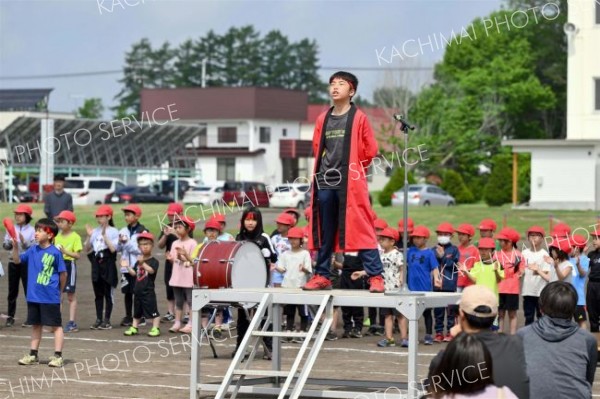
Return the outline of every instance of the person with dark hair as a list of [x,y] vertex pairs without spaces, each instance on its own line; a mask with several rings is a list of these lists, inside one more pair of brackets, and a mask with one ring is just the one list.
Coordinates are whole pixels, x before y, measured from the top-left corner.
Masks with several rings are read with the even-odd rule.
[[91,274],[92,282],[95,298],[96,321],[90,328],[95,330],[97,329],[106,330],[113,329],[110,320],[114,303],[114,288],[116,288],[118,281],[116,262],[116,252],[118,244],[119,236],[118,230],[114,227],[113,216],[113,209],[108,205],[102,205],[97,208],[95,215],[99,227],[93,228],[86,223],[86,228],[87,236],[84,245],[84,250],[88,255],[92,269]]
[[518,398],[508,387],[497,387],[493,378],[494,366],[493,357],[483,341],[474,334],[460,333],[448,345],[436,367],[429,373],[427,388],[431,398],[451,398],[455,399],[474,398]]
[[327,290],[333,288],[330,275],[332,253],[337,252],[357,252],[367,273],[370,292],[384,292],[383,267],[378,251],[377,239],[375,234],[373,213],[369,200],[369,193],[365,171],[378,151],[377,141],[366,115],[351,102],[352,97],[356,94],[358,83],[356,76],[348,72],[340,71],[333,74],[329,80],[329,93],[334,105],[317,118],[313,139],[313,151],[316,160],[314,168],[311,201],[311,212],[309,234],[309,249],[318,249],[318,258],[315,273],[302,289],[309,290]]
[[71,195],[64,191],[65,179],[63,175],[54,175],[53,191],[48,193],[44,197],[44,212],[48,218],[53,219],[63,210],[73,211],[73,200]]
[[590,325],[590,331],[596,333],[600,331],[600,231],[595,230],[589,234],[592,236],[593,250],[589,251],[587,255],[589,259],[589,267],[586,302]]
[[569,256],[572,250],[569,236],[562,237],[556,236],[549,246],[549,251],[551,256],[547,256],[543,259],[554,267],[558,280],[572,283],[572,276],[573,266],[569,260]]
[[28,283],[27,302],[28,306],[27,323],[32,326],[30,353],[19,360],[19,365],[32,365],[39,364],[38,351],[41,342],[43,325],[49,327],[54,336],[54,355],[50,357],[49,367],[63,367],[64,363],[62,355],[64,340],[64,334],[62,326],[61,309],[61,294],[65,287],[67,278],[67,273],[62,254],[52,243],[58,232],[58,226],[51,219],[40,219],[35,226],[35,239],[37,243],[20,255],[17,241],[13,239],[12,260],[18,267],[28,267]]
[[[466,333],[477,337],[489,351],[494,364],[492,375],[494,384],[498,387],[507,386],[519,399],[526,399],[530,398],[529,385],[529,378],[526,371],[525,362],[525,354],[522,339],[514,335],[498,334],[490,330],[498,312],[498,295],[484,285],[472,285],[465,288],[459,301],[458,322],[451,330],[451,334],[456,337],[461,333]],[[444,351],[440,351],[430,364],[430,374],[433,374],[441,361]]]
[[591,398],[598,354],[596,339],[588,332],[580,327],[572,318],[576,309],[578,297],[576,290],[571,284],[564,281],[555,281],[547,285],[542,291],[539,299],[542,317],[533,323],[518,330],[517,334],[523,339],[527,369],[531,382],[530,386],[532,398],[564,398],[575,399]]
[[[264,258],[267,275],[270,275],[270,265],[277,263],[278,258],[269,236],[264,232],[262,215],[259,209],[255,207],[249,207],[244,210],[241,217],[239,234],[236,237],[236,241],[251,241],[259,247]],[[250,322],[244,309],[238,309],[237,330],[237,334],[236,347],[231,356],[234,357],[248,329]],[[272,340],[268,337],[263,339],[266,351],[263,358],[270,360],[271,358]],[[271,281],[267,281],[265,286],[269,285]]]
[[[21,283],[25,296],[27,296],[27,289],[28,271],[26,267],[21,267],[9,260],[8,267],[8,298],[7,296],[8,307],[6,327],[13,327],[15,319],[17,300],[19,293],[19,282]],[[30,247],[35,244],[35,229],[30,224],[33,212],[32,208],[28,205],[24,204],[20,204],[15,208],[14,213],[15,229],[17,233],[17,244],[19,253],[23,253]],[[3,244],[3,248],[9,251],[13,250],[13,243],[10,235],[6,233]],[[21,326],[26,327],[30,326],[25,321]]]

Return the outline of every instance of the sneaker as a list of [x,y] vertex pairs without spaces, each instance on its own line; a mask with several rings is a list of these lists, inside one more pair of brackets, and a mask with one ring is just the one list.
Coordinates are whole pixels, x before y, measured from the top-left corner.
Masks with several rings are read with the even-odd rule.
[[374,276],[369,279],[369,283],[370,287],[369,291],[372,293],[381,293],[385,292],[383,276],[379,275],[378,276]]
[[220,339],[222,336],[222,331],[220,327],[214,327],[212,331],[212,337],[216,339]]
[[67,325],[64,330],[64,332],[69,333],[78,332],[79,330],[78,325],[73,321],[69,321],[67,324]]
[[128,328],[124,333],[125,336],[129,336],[138,335],[138,328],[132,326]]
[[50,367],[54,367],[59,368],[63,367],[64,363],[62,356],[51,356],[48,365]]
[[402,339],[401,343],[401,347],[406,348],[408,348],[409,344],[408,339]]
[[182,323],[185,324],[189,323],[189,314],[185,314],[183,318]]
[[147,324],[146,320],[143,316],[140,320],[140,322],[138,326],[139,327],[145,327]]
[[125,276],[123,274],[120,282],[120,287],[121,289],[129,285],[129,283]]
[[444,337],[442,333],[436,333],[435,338],[433,340],[434,342],[439,343],[443,342],[444,341]]
[[27,323],[27,321],[26,321],[22,323],[21,327],[25,328],[32,327],[32,325]]
[[378,336],[384,336],[385,334],[384,328],[380,326],[376,326],[374,330],[374,331],[373,335]]
[[452,335],[448,334],[444,337],[443,342],[451,342],[453,338]]
[[175,320],[175,316],[169,312],[164,316],[162,317],[161,321],[162,323],[173,322]]
[[179,332],[184,334],[188,334],[192,333],[192,328],[191,324],[186,324],[184,327],[179,330]]
[[133,322],[133,319],[127,316],[123,318],[119,326],[128,327],[132,326]]
[[338,337],[334,332],[330,331],[329,331],[326,336],[325,339],[327,341],[334,341],[338,339]]
[[431,335],[427,334],[424,337],[424,344],[427,345],[433,345],[433,339]]
[[327,278],[323,276],[315,274],[302,288],[304,290],[332,290],[332,282]]
[[[375,335],[376,329],[372,326],[373,327],[369,327],[365,333],[364,336],[368,336]],[[363,325],[364,327],[364,324]]]
[[98,328],[100,330],[108,330],[112,329],[112,325],[111,325],[110,321],[106,320],[103,322],[102,322]]
[[362,338],[363,336],[360,330],[356,329],[354,330],[352,330],[349,335],[352,338]]
[[98,319],[97,319],[93,325],[89,327],[91,328],[90,329],[94,330],[98,330],[101,325],[102,325],[102,321]]
[[363,327],[369,327],[371,326],[370,319],[371,318],[368,318],[364,319],[363,323]]
[[146,334],[150,337],[157,337],[161,335],[160,330],[158,327],[152,327],[148,333]]
[[178,321],[177,320],[169,330],[169,332],[174,333],[178,332],[181,328],[181,323]]
[[37,356],[31,355],[26,355],[17,362],[21,365],[35,365],[39,364],[39,360]]
[[395,341],[394,339],[387,339],[385,338],[381,340],[377,343],[378,348],[379,347],[394,347],[396,346]]
[[351,332],[349,331],[344,331],[343,335],[342,333],[342,338],[350,338],[351,336],[350,337]]
[[6,321],[5,327],[6,325],[6,327],[10,327],[14,326],[15,321],[13,317],[8,317]]

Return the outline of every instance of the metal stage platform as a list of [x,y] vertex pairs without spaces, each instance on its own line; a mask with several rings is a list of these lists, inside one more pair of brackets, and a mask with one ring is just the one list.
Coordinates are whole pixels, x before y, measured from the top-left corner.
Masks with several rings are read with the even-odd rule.
[[[461,293],[417,292],[412,295],[375,294],[359,290],[304,291],[300,289],[264,288],[260,289],[194,289],[192,303],[193,321],[192,358],[190,382],[190,399],[198,399],[199,393],[216,392],[215,398],[224,398],[228,392],[250,393],[261,397],[296,398],[302,397],[368,399],[382,398],[383,390],[391,385],[404,388],[408,395],[395,391],[386,393],[385,399],[417,398],[420,386],[417,373],[418,321],[425,308],[444,307],[457,302]],[[409,320],[408,381],[413,383],[400,383],[396,381],[379,381],[335,380],[308,377],[330,325],[334,306],[346,306],[395,308]],[[260,337],[273,337],[272,370],[260,370],[240,369],[243,351],[238,350],[222,383],[206,383],[201,381],[200,341],[201,333],[200,309],[209,304],[259,303],[258,315],[264,314],[267,309],[272,321],[273,331],[267,331],[254,316],[241,347],[248,346],[253,339],[257,348]],[[300,304],[319,306],[319,310],[302,346],[291,371],[281,371],[281,338],[291,333],[280,332],[281,324],[280,318],[282,306],[288,304]],[[305,389],[304,384],[337,387],[331,390]],[[301,367],[300,359],[305,351],[309,350],[309,343],[314,347]],[[321,315],[325,317],[321,328],[324,332],[317,332],[317,321]],[[379,393],[365,392],[364,388],[380,388]],[[252,360],[256,349],[253,349],[248,365]],[[233,379],[233,375],[242,377]],[[250,376],[261,378],[244,378]]]

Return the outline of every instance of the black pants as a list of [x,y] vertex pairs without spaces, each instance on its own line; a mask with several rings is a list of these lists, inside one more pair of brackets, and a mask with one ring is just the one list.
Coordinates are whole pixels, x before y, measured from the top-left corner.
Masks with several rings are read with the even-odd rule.
[[600,310],[600,282],[588,281],[586,299],[587,310],[590,324],[590,332],[599,332]]
[[384,322],[383,318],[380,315],[379,308],[368,307],[368,311],[369,317],[371,327],[376,326],[383,326]]
[[27,292],[27,288],[28,268],[26,264],[17,265],[13,262],[9,262],[8,267],[8,295],[7,299],[8,305],[8,316],[14,318],[16,311],[16,306],[17,300],[19,293],[19,282],[21,282],[25,296],[26,296]]
[[113,300],[114,290],[112,286],[103,279],[99,279],[96,281],[92,281],[95,298],[96,316],[97,320],[103,320],[102,316],[104,311],[104,320],[110,320],[113,308]]
[[433,308],[426,308],[423,314],[424,321],[426,332],[427,335],[431,335],[432,333],[433,322],[432,311]]
[[[342,316],[345,333],[355,329],[362,330],[364,318],[364,307],[342,307]],[[351,269],[343,269],[340,279],[340,289],[352,289],[361,290],[365,289],[365,280],[362,278],[355,280],[351,280],[351,274],[357,270]]]
[[535,320],[535,318],[539,319],[542,315],[539,306],[539,297],[531,296],[523,296],[523,305],[525,321],[525,325],[532,324]]
[[[250,321],[246,315],[246,312],[242,309],[237,308],[237,322],[236,329],[237,327],[236,347],[236,351],[240,345],[249,328]],[[272,337],[262,337],[263,340],[269,351],[272,351]],[[254,309],[250,309],[248,312],[251,318],[254,313]],[[263,319],[260,324],[261,329],[264,326],[265,320]],[[272,331],[272,325],[268,326],[268,331]]]
[[300,331],[307,331],[308,323],[308,317],[305,305],[284,305],[284,313],[287,319],[287,330],[294,330],[295,315],[297,310],[300,319]]

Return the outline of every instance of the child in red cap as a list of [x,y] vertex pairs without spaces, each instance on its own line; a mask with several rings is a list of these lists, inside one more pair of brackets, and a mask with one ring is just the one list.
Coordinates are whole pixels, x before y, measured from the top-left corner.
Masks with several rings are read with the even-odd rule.
[[[178,203],[170,203],[165,214],[169,224],[161,224],[161,231],[159,236],[157,245],[159,249],[163,250],[167,253],[171,252],[172,245],[178,238],[173,227],[174,219],[177,215],[181,216],[185,212],[182,204]],[[167,258],[164,265],[164,281],[165,285],[168,310],[161,320],[163,322],[172,322],[175,318],[175,300],[173,288],[169,283],[172,274],[173,266],[172,262]]]
[[539,226],[531,226],[526,232],[530,247],[523,250],[522,254],[526,264],[523,280],[521,293],[523,300],[523,305],[525,320],[525,325],[531,324],[537,319],[542,317],[539,305],[539,297],[543,288],[551,281],[553,275],[551,265],[547,263],[544,259],[548,254],[544,247],[544,242],[545,230]]
[[509,331],[511,335],[516,334],[517,326],[517,312],[519,308],[520,279],[523,275],[526,265],[522,254],[517,248],[517,244],[520,239],[519,233],[513,229],[507,227],[500,230],[496,237],[502,249],[495,254],[505,274],[504,278],[499,284],[499,306],[498,319],[500,332],[504,330],[504,322],[506,313],[508,313],[509,325]]
[[[271,237],[271,242],[279,259],[285,252],[290,251],[291,247],[288,237],[288,231],[292,228],[295,223],[294,217],[288,213],[284,212],[277,217],[276,221],[278,234]],[[274,287],[281,287],[284,277],[283,273],[279,272],[274,263],[271,267],[271,282]]]

